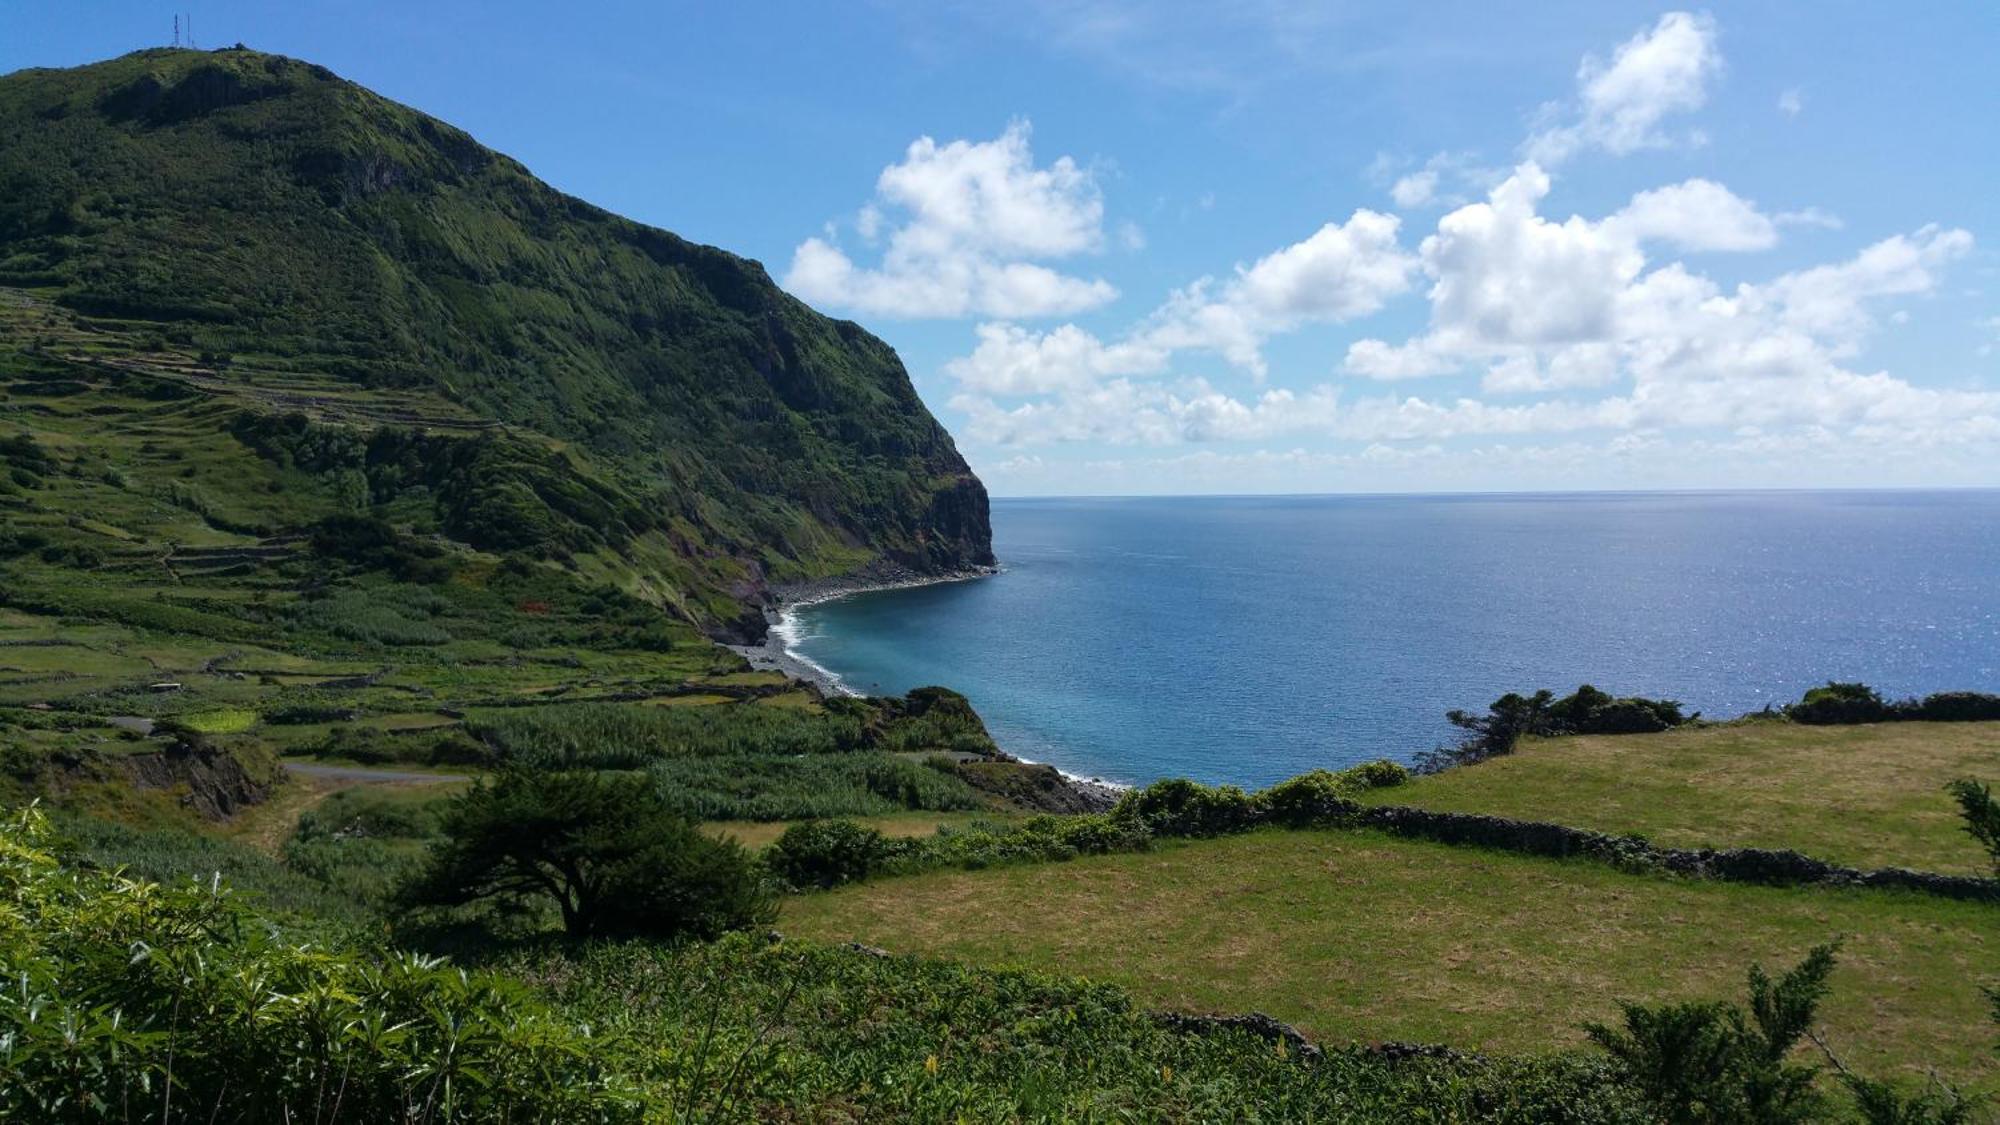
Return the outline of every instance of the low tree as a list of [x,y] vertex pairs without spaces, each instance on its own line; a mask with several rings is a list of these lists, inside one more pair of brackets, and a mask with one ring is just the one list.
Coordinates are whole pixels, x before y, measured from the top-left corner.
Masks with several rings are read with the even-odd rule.
[[1959,804],[1965,822],[1964,829],[1988,851],[1997,877],[2000,876],[2000,803],[1996,801],[1987,785],[1965,777],[1949,783],[1946,788]]
[[434,845],[425,869],[402,890],[403,902],[410,908],[460,905],[495,900],[554,902],[571,937],[713,935],[770,922],[775,915],[775,900],[756,862],[737,842],[709,837],[675,812],[646,777],[578,771],[533,772],[515,769],[454,798],[441,816],[441,841]]

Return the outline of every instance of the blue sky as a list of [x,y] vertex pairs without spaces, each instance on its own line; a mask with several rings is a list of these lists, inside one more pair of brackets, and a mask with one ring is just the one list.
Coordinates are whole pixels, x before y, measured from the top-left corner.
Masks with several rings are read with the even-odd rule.
[[1986,4],[1763,3],[1706,9],[1613,3],[1379,5],[1173,2],[776,4],[181,3],[11,4],[0,68],[75,64],[167,41],[177,6],[204,47],[236,42],[303,57],[468,129],[564,190],[642,220],[754,257],[816,307],[859,320],[898,347],[920,391],[997,494],[1382,491],[1583,488],[2000,485],[2000,149],[1994,143],[2000,10]]

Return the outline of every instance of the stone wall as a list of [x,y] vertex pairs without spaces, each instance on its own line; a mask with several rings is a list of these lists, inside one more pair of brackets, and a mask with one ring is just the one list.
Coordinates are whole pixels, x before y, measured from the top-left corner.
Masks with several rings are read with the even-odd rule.
[[1583,857],[1636,869],[1664,870],[1693,877],[1767,884],[1849,886],[1908,890],[1965,900],[2000,902],[2000,880],[1891,868],[1864,870],[1837,865],[1789,850],[1661,848],[1635,836],[1616,836],[1552,823],[1515,820],[1496,816],[1436,811],[1403,806],[1357,807],[1340,820],[1343,825],[1375,828],[1401,836],[1555,857]]

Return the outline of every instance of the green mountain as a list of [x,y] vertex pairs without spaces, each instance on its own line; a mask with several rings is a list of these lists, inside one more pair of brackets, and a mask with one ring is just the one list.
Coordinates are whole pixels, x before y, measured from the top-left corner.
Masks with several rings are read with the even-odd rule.
[[[113,437],[85,424],[156,429],[138,463],[172,444],[185,460],[149,488],[241,549],[285,542],[336,516],[375,519],[417,540],[536,560],[648,600],[724,639],[762,634],[761,604],[772,584],[848,574],[937,574],[992,562],[985,490],[920,401],[892,349],[853,323],[825,318],[780,290],[759,264],[619,217],[556,191],[454,127],[380,97],[313,64],[238,48],[213,52],[155,49],[72,70],[24,70],[0,79],[0,345],[9,348],[14,408],[0,417],[86,457]],[[124,396],[67,408],[25,409],[50,387]],[[15,490],[34,472],[31,455],[17,454]],[[89,468],[131,476],[132,463]],[[126,542],[152,533],[120,524]]]

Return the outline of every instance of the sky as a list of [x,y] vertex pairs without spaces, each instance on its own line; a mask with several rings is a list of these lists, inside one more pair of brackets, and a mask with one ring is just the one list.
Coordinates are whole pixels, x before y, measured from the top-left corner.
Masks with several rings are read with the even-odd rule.
[[2000,485],[2000,67],[2000,6],[1976,1],[1905,5],[1773,1],[1702,9],[1616,2],[1390,4],[1077,0],[579,4],[10,0],[0,6],[0,71],[77,64],[171,41],[175,11],[188,14],[199,46],[243,44],[307,59],[457,125],[588,201],[761,261],[783,287],[827,313],[858,320],[897,348],[921,394],[995,495],[1259,493]]

